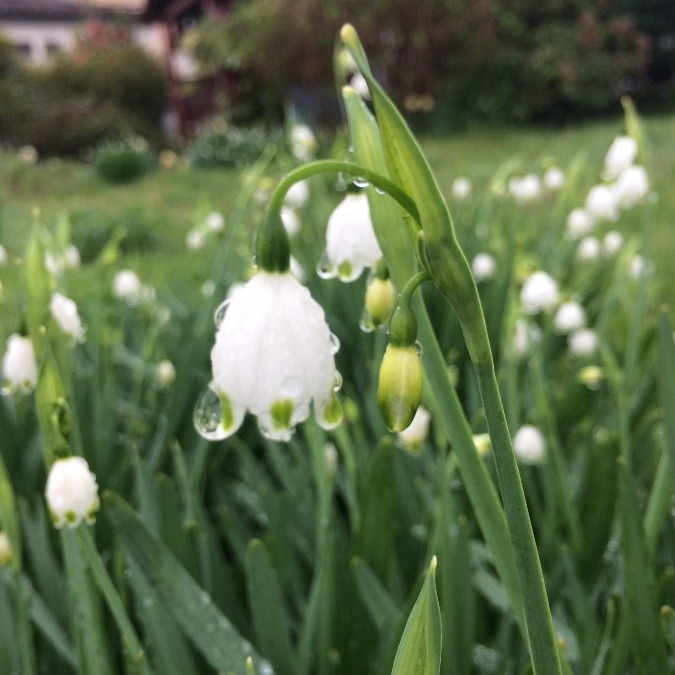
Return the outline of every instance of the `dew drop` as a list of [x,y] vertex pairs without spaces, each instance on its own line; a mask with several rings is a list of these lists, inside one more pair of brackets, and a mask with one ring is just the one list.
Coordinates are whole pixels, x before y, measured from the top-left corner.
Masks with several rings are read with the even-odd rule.
[[125,569],[123,573],[124,578],[128,580],[129,579],[132,577],[132,571],[129,569]]
[[335,372],[333,387],[334,391],[337,392],[341,389],[343,384],[343,380],[342,376],[339,371]]
[[386,194],[385,190],[382,189],[378,187],[376,187],[375,190],[376,193],[381,195],[385,195]]
[[214,313],[214,320],[216,328],[220,328],[225,316],[228,307],[231,301],[231,298],[228,298],[221,303],[216,309]]
[[362,188],[366,188],[371,184],[367,180],[361,177],[354,177],[353,180],[353,184],[357,187]]
[[329,335],[331,354],[335,354],[339,351],[340,347],[340,340],[332,331]]
[[317,265],[316,271],[318,276],[323,279],[330,279],[335,277],[337,273],[336,268],[330,260],[326,251],[324,251],[321,256]]
[[193,416],[193,423],[198,433],[204,438],[208,440],[221,440],[227,436],[222,424],[222,408],[220,398],[216,392],[209,386],[200,397],[195,408]]
[[361,330],[365,333],[372,333],[375,329],[375,325],[373,322],[372,317],[369,311],[364,308],[360,318],[359,326]]
[[415,350],[419,358],[420,357],[422,356],[423,349],[421,343],[418,341],[416,341],[414,347],[415,345]]

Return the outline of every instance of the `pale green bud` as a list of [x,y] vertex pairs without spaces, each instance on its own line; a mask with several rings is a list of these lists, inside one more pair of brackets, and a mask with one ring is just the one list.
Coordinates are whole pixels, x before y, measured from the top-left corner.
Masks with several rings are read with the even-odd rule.
[[380,368],[377,396],[378,405],[389,429],[396,432],[401,432],[411,424],[421,400],[422,388],[422,368],[420,360],[414,345],[400,346],[389,344],[386,350]]
[[396,300],[396,290],[391,280],[374,277],[368,284],[365,295],[365,307],[369,315],[373,325],[377,327],[384,323],[389,317],[394,308]]

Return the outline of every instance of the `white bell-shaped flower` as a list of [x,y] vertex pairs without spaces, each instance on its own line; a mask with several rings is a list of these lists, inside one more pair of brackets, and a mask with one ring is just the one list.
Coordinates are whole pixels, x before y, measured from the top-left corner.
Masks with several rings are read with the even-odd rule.
[[451,189],[451,193],[454,198],[459,201],[463,201],[469,197],[472,191],[472,184],[470,180],[463,177],[459,177],[454,180]]
[[37,383],[38,372],[36,358],[30,337],[13,334],[7,340],[7,349],[2,362],[3,390],[9,393],[16,391],[23,394],[28,394],[34,389]]
[[544,461],[546,453],[546,442],[543,435],[539,429],[532,425],[522,425],[513,437],[513,448],[515,453],[519,460],[525,464],[534,465],[540,465]]
[[514,334],[511,345],[514,355],[521,358],[527,354],[532,345],[540,341],[541,337],[541,332],[538,326],[530,323],[524,319],[520,318],[516,320]]
[[113,293],[117,298],[125,300],[133,304],[137,303],[140,299],[142,292],[142,286],[139,278],[136,273],[131,270],[122,270],[117,272],[113,279]]
[[300,219],[294,210],[286,206],[282,206],[280,213],[281,220],[284,227],[289,236],[294,236],[300,230],[301,224]]
[[50,513],[55,527],[60,528],[66,525],[71,528],[77,527],[83,520],[89,524],[95,523],[95,516],[100,504],[98,493],[98,487],[95,475],[91,472],[85,459],[78,456],[72,456],[64,459],[59,459],[54,462],[49,473],[46,486],[46,498]]
[[552,192],[560,190],[564,184],[565,180],[565,175],[563,171],[555,165],[547,169],[544,173],[542,179],[543,184],[546,189]]
[[572,301],[562,304],[558,309],[554,317],[554,324],[556,331],[563,334],[567,334],[582,327],[586,321],[586,315],[584,309],[578,302]]
[[210,388],[218,397],[219,408],[215,421],[213,411],[203,411],[199,405],[195,413],[195,423],[201,434],[212,439],[224,438],[236,432],[248,411],[257,416],[260,431],[269,439],[289,441],[296,425],[308,418],[311,402],[319,424],[327,429],[335,427],[342,419],[341,407],[335,392],[341,379],[335,367],[334,354],[340,346],[326,323],[323,309],[311,297],[309,291],[290,274],[260,271],[231,297],[219,327],[211,354],[213,378]]
[[539,177],[534,174],[528,174],[521,177],[512,177],[508,183],[509,192],[518,204],[525,205],[534,202],[540,197],[542,189]]
[[348,194],[333,211],[328,221],[326,236],[326,265],[321,268],[325,271],[321,276],[329,277],[337,275],[343,282],[351,282],[358,278],[366,267],[372,268],[383,255],[374,232],[367,197],[363,192],[358,194]]
[[622,208],[628,209],[644,201],[649,191],[649,182],[647,174],[643,166],[631,166],[622,171],[615,184],[615,194],[618,205]]
[[478,253],[474,258],[471,265],[473,275],[476,282],[478,283],[492,279],[495,276],[497,268],[496,262],[494,257],[487,253]]
[[410,425],[398,433],[398,439],[403,449],[412,454],[416,454],[420,451],[422,446],[428,435],[431,415],[424,407],[420,405],[417,410]]
[[604,174],[607,179],[614,179],[625,169],[631,165],[637,156],[638,148],[636,140],[629,136],[617,136],[613,141],[605,157]]
[[574,208],[569,214],[566,223],[566,229],[568,237],[572,239],[577,239],[589,233],[593,228],[595,224],[594,218],[583,208]]
[[595,237],[591,236],[587,236],[580,241],[577,250],[577,256],[579,260],[586,262],[591,262],[596,260],[599,258],[601,250],[601,245],[599,240]]
[[619,232],[615,230],[611,230],[605,234],[602,240],[602,252],[605,257],[609,258],[614,256],[620,250],[623,245],[624,241],[623,235]]
[[355,72],[351,78],[349,82],[350,85],[361,98],[366,100],[370,100],[371,96],[368,85],[363,75],[359,72]]
[[614,188],[606,185],[595,185],[589,192],[586,198],[585,205],[585,209],[594,220],[599,221],[607,220],[612,221],[618,219],[618,208],[616,192]]
[[568,341],[570,352],[576,356],[587,356],[596,352],[598,345],[598,337],[596,332],[588,328],[580,328],[569,335]]
[[298,159],[302,161],[307,161],[313,156],[317,145],[316,137],[308,125],[301,123],[292,127],[290,134],[290,142],[293,155]]
[[523,309],[527,314],[533,315],[543,311],[551,311],[558,303],[559,297],[557,284],[549,274],[543,271],[537,271],[527,278],[521,290],[520,298]]
[[300,209],[308,202],[310,194],[308,182],[303,180],[295,183],[289,188],[284,198],[284,204],[290,208],[296,210]]
[[53,317],[60,327],[73,341],[82,342],[84,339],[85,330],[78,312],[76,303],[71,299],[59,293],[54,293],[50,301],[50,311]]
[[214,232],[219,232],[223,230],[225,225],[225,221],[224,217],[222,213],[215,211],[211,211],[213,212],[208,213],[204,221],[207,230]]

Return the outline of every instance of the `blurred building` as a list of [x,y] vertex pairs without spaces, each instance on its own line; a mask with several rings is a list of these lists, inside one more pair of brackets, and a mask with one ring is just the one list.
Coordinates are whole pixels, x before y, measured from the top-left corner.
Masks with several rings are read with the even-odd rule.
[[123,22],[130,26],[135,41],[153,54],[162,57],[165,52],[165,41],[160,27],[142,21],[146,0],[0,0],[0,35],[16,45],[17,49],[31,65],[43,65],[60,52],[71,52],[76,44],[78,34],[84,22],[91,20],[115,22]]

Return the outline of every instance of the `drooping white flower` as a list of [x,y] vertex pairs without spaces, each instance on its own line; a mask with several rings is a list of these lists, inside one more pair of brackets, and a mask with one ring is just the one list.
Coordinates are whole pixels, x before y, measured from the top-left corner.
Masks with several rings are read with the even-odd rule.
[[131,270],[122,270],[117,272],[113,279],[113,293],[117,298],[125,300],[133,304],[139,302],[142,291],[142,286],[139,278],[136,273]]
[[307,276],[305,270],[300,263],[295,257],[291,256],[290,261],[290,271],[293,276],[301,283],[305,283]]
[[606,258],[613,257],[622,247],[624,240],[623,236],[617,230],[612,230],[605,234],[602,240],[602,253]]
[[371,95],[366,80],[360,72],[356,72],[351,78],[349,84],[356,92],[360,97],[366,100],[371,100]]
[[482,458],[488,455],[492,449],[492,444],[491,439],[489,433],[482,433],[478,434],[473,434],[473,442],[477,452]]
[[638,147],[636,142],[632,137],[626,136],[617,136],[613,141],[605,157],[604,172],[605,177],[610,180],[615,178],[625,169],[633,163],[637,155]]
[[643,276],[652,272],[653,268],[652,264],[646,260],[642,255],[636,254],[629,260],[628,272],[631,278],[636,279],[636,280],[642,278]]
[[596,332],[588,328],[581,328],[571,333],[568,339],[569,348],[571,353],[576,356],[587,356],[593,354],[597,350],[598,344],[598,337]]
[[205,233],[200,227],[195,227],[187,232],[185,243],[186,241],[186,247],[191,250],[198,250],[204,247],[206,239]]
[[538,326],[530,323],[525,319],[520,318],[516,320],[514,334],[511,346],[514,354],[518,357],[522,357],[526,355],[532,345],[541,339],[541,332]]
[[5,248],[1,243],[0,246],[0,265],[4,265],[6,262],[8,258],[8,256],[7,252]]
[[364,192],[357,194],[348,194],[337,206],[329,217],[326,234],[326,255],[331,271],[326,276],[336,274],[343,282],[350,282],[358,278],[366,267],[372,268],[381,257],[382,253],[373,229],[367,197]]
[[312,157],[316,149],[317,142],[314,134],[308,125],[300,123],[293,126],[290,133],[291,151],[296,158],[302,161],[307,161]]
[[431,414],[420,404],[410,425],[398,433],[398,439],[404,449],[411,454],[417,454],[421,448],[428,435],[430,420],[431,422]]
[[213,438],[224,438],[237,431],[247,410],[257,416],[259,429],[267,438],[289,441],[296,425],[308,417],[311,402],[319,424],[325,428],[332,428],[341,422],[342,412],[335,391],[339,377],[335,367],[334,356],[338,346],[326,323],[323,309],[311,298],[309,291],[290,274],[260,271],[232,296],[217,333],[211,356],[213,371],[212,389],[220,399],[220,418],[215,429],[207,435]]
[[307,202],[309,198],[309,185],[305,180],[294,183],[289,189],[284,198],[285,205],[295,210],[302,208]]
[[514,451],[519,460],[525,464],[534,465],[539,465],[543,463],[546,453],[546,442],[543,435],[539,429],[532,425],[523,425],[518,430],[513,438],[513,445]]
[[644,167],[640,166],[630,166],[623,170],[617,179],[615,186],[615,193],[618,205],[622,208],[627,209],[632,207],[644,201],[649,191],[649,181]]
[[224,217],[221,213],[216,211],[211,211],[213,212],[208,213],[204,221],[207,229],[212,232],[218,232],[222,231],[225,225],[225,221]]
[[2,371],[4,383],[3,387],[10,393],[16,391],[23,394],[28,394],[34,389],[37,383],[38,372],[36,358],[30,337],[13,334],[7,340],[7,349],[3,358]]
[[93,524],[100,504],[98,493],[98,487],[95,475],[91,472],[85,459],[78,456],[73,456],[63,459],[59,459],[54,462],[50,470],[47,481],[45,494],[50,514],[55,527],[60,528],[66,525],[71,528],[77,527],[83,520],[88,524]]
[[563,187],[565,180],[565,174],[561,169],[555,166],[551,166],[543,173],[542,181],[545,188],[550,191],[557,191]]
[[64,266],[64,261],[62,257],[50,251],[46,251],[44,261],[45,269],[52,275],[56,276],[60,275],[63,270]]
[[167,387],[172,384],[176,376],[176,371],[172,361],[165,359],[155,365],[155,377],[160,386]]
[[286,206],[283,206],[280,211],[281,220],[284,227],[289,236],[294,236],[299,230],[301,226],[301,222],[298,216],[294,210]]
[[606,220],[613,221],[617,219],[618,215],[618,209],[616,193],[612,187],[605,185],[595,185],[589,192],[586,198],[585,205],[585,209],[594,220],[601,221]]
[[72,269],[78,268],[81,264],[81,260],[80,253],[76,246],[70,243],[66,248],[64,252],[64,257],[65,263],[67,268]]
[[599,259],[601,246],[599,241],[596,237],[588,236],[582,239],[577,249],[577,256],[579,260],[586,262],[591,262]]
[[554,317],[554,324],[556,331],[563,334],[567,334],[582,327],[586,321],[586,315],[584,309],[578,302],[572,301],[562,304],[558,309]]
[[587,234],[593,229],[595,222],[589,213],[584,208],[575,208],[569,213],[566,223],[566,230],[569,237],[573,239],[579,238]]
[[471,265],[473,275],[477,283],[491,279],[495,276],[497,267],[495,258],[491,255],[487,253],[478,253],[474,258]]
[[518,204],[523,205],[531,203],[540,197],[541,193],[541,182],[538,176],[530,174],[520,177],[514,177],[510,178],[508,184],[509,192]]
[[559,297],[557,284],[549,274],[543,271],[537,271],[527,278],[521,290],[520,297],[524,312],[528,314],[533,315],[543,311],[551,311],[558,303]]
[[83,341],[85,332],[76,304],[73,300],[57,292],[52,295],[49,306],[51,314],[62,330],[73,340],[77,342]]
[[470,180],[464,177],[458,177],[452,182],[451,192],[452,196],[459,201],[463,201],[469,197],[472,191],[472,184]]

